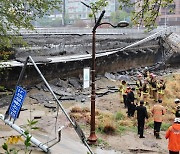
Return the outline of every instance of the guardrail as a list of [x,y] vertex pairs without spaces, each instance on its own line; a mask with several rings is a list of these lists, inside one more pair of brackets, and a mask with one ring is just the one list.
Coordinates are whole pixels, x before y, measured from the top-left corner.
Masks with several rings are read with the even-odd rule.
[[[31,34],[34,35],[38,34],[39,35],[44,35],[57,34],[55,35],[62,34],[77,34],[81,35],[86,34],[92,34],[92,30],[91,26],[90,28],[66,27],[55,27],[51,28],[35,28],[34,30],[20,29],[20,34],[23,35]],[[101,28],[97,28],[97,34],[136,34],[140,33],[141,34],[145,33],[146,29],[144,28],[110,28],[103,28],[99,27]],[[173,26],[165,27],[161,26],[163,27],[158,27],[158,28],[151,31],[150,33],[155,33],[167,28],[171,30],[171,32],[173,32],[179,34],[180,32],[180,26]],[[11,33],[10,31],[9,33]]]
[[[22,35],[25,34],[92,34],[92,28],[35,28],[35,30],[33,31],[31,30],[21,29],[20,32]],[[97,30],[97,34],[119,34],[136,33],[144,33],[144,29],[136,29],[126,28],[120,29],[116,28],[118,29],[108,28],[98,28]]]

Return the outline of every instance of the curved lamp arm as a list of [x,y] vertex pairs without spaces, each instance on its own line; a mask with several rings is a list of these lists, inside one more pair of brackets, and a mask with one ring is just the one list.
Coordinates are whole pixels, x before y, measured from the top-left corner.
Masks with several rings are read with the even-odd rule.
[[104,22],[99,24],[96,28],[101,25],[107,24],[108,25],[112,26],[113,28],[122,27],[126,27],[130,24],[126,21],[121,21],[116,25],[114,25],[108,22]]
[[110,24],[112,23],[106,22],[102,22],[104,23],[101,23],[97,26],[100,26],[106,24],[112,26],[113,28],[117,28],[119,26],[115,25],[117,26]]

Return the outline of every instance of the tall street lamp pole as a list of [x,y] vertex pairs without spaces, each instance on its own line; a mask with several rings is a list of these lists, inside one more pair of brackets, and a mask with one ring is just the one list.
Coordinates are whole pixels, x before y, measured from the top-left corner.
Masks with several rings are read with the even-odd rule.
[[96,60],[95,54],[96,54],[95,50],[96,34],[96,30],[98,27],[99,26],[104,24],[108,24],[115,28],[118,27],[125,27],[129,25],[129,23],[125,21],[122,21],[115,26],[110,23],[107,22],[101,23],[101,21],[105,13],[105,10],[103,10],[97,21],[94,26],[92,32],[92,65],[91,72],[92,78],[91,89],[92,87],[91,92],[91,120],[90,124],[91,124],[90,132],[90,136],[88,137],[88,141],[91,143],[95,143],[97,141],[97,137],[95,133],[95,100],[96,96],[95,91],[95,69],[96,71],[95,62],[95,58]]
[[95,132],[95,96],[96,98],[95,89],[95,68],[96,70],[95,65],[95,45],[96,39],[95,37],[96,33],[96,29],[100,24],[102,18],[103,18],[105,11],[103,10],[97,22],[96,21],[94,28],[93,26],[92,35],[92,62],[91,73],[92,77],[91,80],[92,78],[91,89],[92,87],[91,92],[91,123],[90,121],[91,126],[90,131],[90,135],[88,139],[89,142],[96,142],[97,138]]

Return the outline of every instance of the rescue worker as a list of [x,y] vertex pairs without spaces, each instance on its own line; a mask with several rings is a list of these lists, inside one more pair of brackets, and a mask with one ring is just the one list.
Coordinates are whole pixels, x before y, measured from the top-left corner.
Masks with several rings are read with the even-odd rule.
[[123,99],[124,107],[127,108],[126,97],[127,99],[127,85],[126,81],[123,80],[122,83],[122,93]]
[[145,67],[144,71],[143,72],[144,79],[146,79],[147,78],[149,74],[148,67]]
[[144,81],[143,87],[142,85],[143,99],[144,102],[147,106],[148,102],[149,90],[149,86],[146,78]]
[[153,98],[153,96],[152,83],[151,82],[154,75],[153,73],[150,73],[148,81],[149,85],[149,90],[150,98]]
[[132,88],[132,90],[129,86],[127,89],[129,89],[127,96],[127,104],[128,110],[127,114],[128,112],[128,117],[133,117],[134,116],[135,108],[134,99],[135,101],[134,92],[135,88]]
[[169,127],[166,133],[165,138],[169,140],[168,143],[169,154],[179,154],[180,148],[180,112],[176,111],[176,118],[174,120],[174,124],[173,122],[172,126]]
[[154,123],[154,135],[156,138],[157,139],[161,139],[160,134],[160,128],[163,120],[163,116],[166,112],[165,108],[161,105],[162,101],[163,100],[158,100],[158,104],[155,104],[152,109],[151,111],[153,115]]
[[122,92],[123,88],[122,81],[120,81],[119,86],[118,92],[119,90],[120,103],[123,103],[123,97]]
[[152,89],[153,97],[154,101],[157,102],[157,84],[156,75],[153,75],[152,79],[151,80]]
[[176,106],[177,110],[180,110],[180,99],[176,98],[178,99],[175,99],[174,101],[177,106],[177,108]]
[[140,101],[142,88],[142,75],[140,74],[136,77],[138,77],[136,81],[136,89],[137,97],[136,95],[137,101]]
[[180,116],[180,99],[175,99],[175,104],[177,105],[176,110],[177,108],[175,115],[177,117],[179,113]]
[[163,79],[159,79],[161,80],[157,83],[157,87],[158,99],[161,99],[162,100],[164,95],[164,91],[166,87],[165,83]]
[[148,119],[148,117],[147,110],[145,106],[142,105],[144,105],[144,101],[142,99],[140,102],[140,106],[138,106],[136,107],[137,113],[138,128],[138,134],[140,135],[139,138],[146,138],[143,136],[144,130],[145,118]]

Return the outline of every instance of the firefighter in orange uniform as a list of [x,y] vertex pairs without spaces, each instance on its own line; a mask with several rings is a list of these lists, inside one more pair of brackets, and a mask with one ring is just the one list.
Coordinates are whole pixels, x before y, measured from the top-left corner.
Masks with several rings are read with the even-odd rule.
[[176,113],[176,117],[174,121],[174,125],[173,123],[172,126],[169,127],[166,133],[165,138],[168,139],[169,139],[168,145],[169,153],[170,154],[179,154],[180,148],[180,110],[177,110]]
[[160,134],[159,136],[160,130],[160,129],[163,119],[163,115],[164,115],[166,111],[164,107],[161,105],[162,101],[163,100],[158,100],[158,104],[155,104],[153,107],[151,111],[153,115],[154,121],[154,135],[156,138],[157,139],[161,139]]

